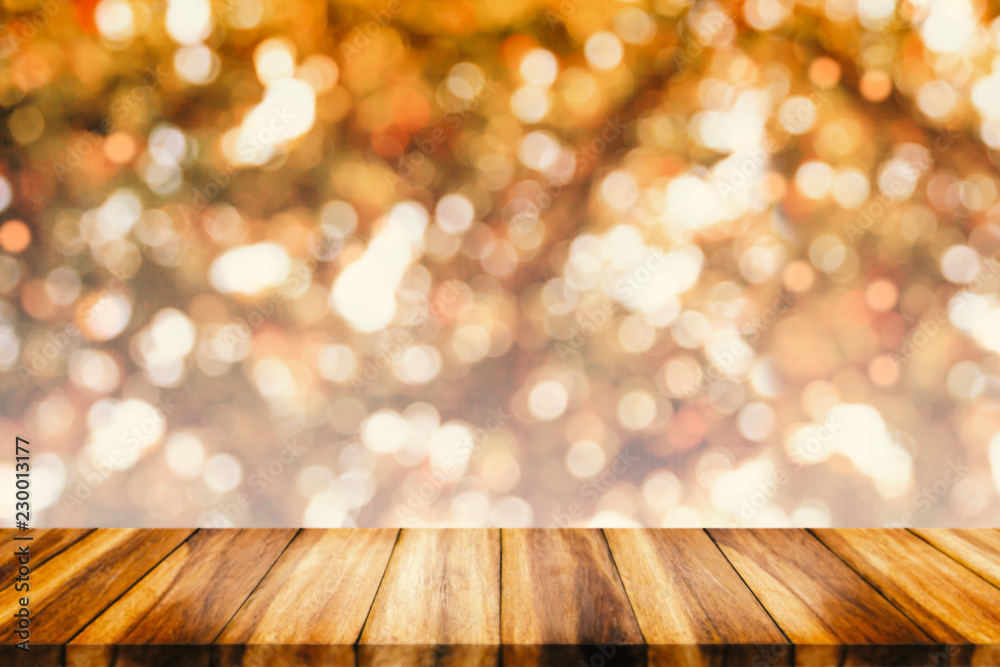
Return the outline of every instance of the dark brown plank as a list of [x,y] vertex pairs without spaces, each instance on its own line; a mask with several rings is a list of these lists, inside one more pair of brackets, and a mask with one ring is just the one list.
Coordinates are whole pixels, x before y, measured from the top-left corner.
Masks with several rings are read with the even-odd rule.
[[709,533],[775,621],[795,645],[796,664],[852,664],[857,661],[883,663],[898,659],[902,653],[904,660],[922,661],[934,640],[884,598],[861,577],[805,530],[709,529]]
[[[294,644],[232,645],[175,645],[171,644],[95,645],[70,644],[64,647],[54,647],[66,650],[66,667],[303,667],[307,666],[324,667],[356,667],[354,646],[345,645],[298,645]],[[28,667],[61,665],[57,658],[49,662],[24,663]],[[0,655],[0,665],[7,666]]]
[[914,533],[940,550],[996,586],[1000,588],[1000,529],[913,529]]
[[698,663],[671,662],[648,662],[647,649],[657,648],[638,644],[629,645],[612,643],[605,644],[558,645],[506,644],[502,649],[504,667],[511,665],[522,667],[644,667],[648,664],[666,667],[704,667]]
[[[26,544],[30,545],[30,568],[35,569],[64,549],[90,533],[94,529],[34,529],[26,531],[11,529],[0,530],[0,541],[5,547],[0,554],[0,590],[10,584],[16,576],[20,564],[15,552],[18,547]],[[14,536],[23,537],[32,537],[32,540],[14,540]]]
[[35,644],[32,640],[29,651],[22,650],[9,643],[0,644],[0,664],[4,667],[62,667],[61,657],[64,647],[60,645],[46,644]]
[[787,640],[762,606],[707,534],[701,529],[670,530],[604,529],[608,544],[644,637],[648,644],[676,645],[729,644],[788,644]]
[[[965,644],[961,645],[951,645],[944,647],[934,657],[938,662],[930,661],[926,664],[932,665],[947,664],[951,667],[995,667],[1000,664],[1000,645],[996,644],[988,645],[976,645]],[[943,660],[949,660],[945,664]]]
[[[647,663],[651,667],[790,667],[793,663],[793,645],[786,643],[760,645],[748,644],[738,645],[734,644],[668,645],[649,645]],[[833,658],[823,663],[824,667],[831,667],[842,664],[839,658],[843,647],[833,647]],[[807,665],[812,663],[797,662],[797,665]]]
[[[33,618],[31,640],[34,644],[65,643],[183,542],[193,531],[189,529],[98,529],[85,536],[31,572],[30,610]],[[17,595],[10,594],[15,589],[9,588],[5,592],[0,609],[3,618],[11,618],[18,603]]]
[[912,533],[904,529],[819,529],[812,532],[825,544],[939,642],[1000,644],[1000,590]]
[[207,644],[214,640],[295,535],[295,529],[250,529],[228,530],[200,530],[149,573],[114,604],[84,629],[72,642],[83,644],[121,643],[126,644]]
[[504,644],[583,644],[642,645],[644,640],[601,530],[585,529],[503,529],[502,534],[502,597],[501,634]]
[[116,647],[112,645],[69,645],[64,647],[66,663],[66,667],[113,667],[115,659]]
[[395,529],[331,529],[301,531],[270,570],[265,578],[232,619],[216,641],[225,644],[354,644],[358,639],[386,568],[399,531]]
[[[66,659],[65,667],[173,667],[177,666],[190,667],[214,667],[211,651],[212,647],[207,645],[142,644],[124,645],[87,645],[71,644],[64,647]],[[255,665],[271,667],[279,667],[280,663],[259,663],[245,662],[244,667]]]
[[212,646],[212,667],[280,667],[284,666],[349,667],[356,667],[355,648],[349,645],[327,645],[275,644],[239,645],[225,644]]
[[498,646],[482,645],[445,645],[431,646],[358,644],[357,649],[357,667],[433,666],[438,667],[498,667],[499,662]]

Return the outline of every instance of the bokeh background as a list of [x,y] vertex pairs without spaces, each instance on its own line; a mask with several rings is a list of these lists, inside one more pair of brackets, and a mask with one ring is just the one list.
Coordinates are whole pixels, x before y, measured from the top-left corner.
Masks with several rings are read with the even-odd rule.
[[[31,441],[34,526],[769,526],[996,525],[1000,520],[1000,208],[1000,5],[979,0],[754,0],[353,2],[209,0],[3,0],[0,33],[0,434],[12,451],[15,435]],[[0,486],[13,489],[13,453],[0,463]],[[5,524],[13,522],[13,498],[0,507]]]

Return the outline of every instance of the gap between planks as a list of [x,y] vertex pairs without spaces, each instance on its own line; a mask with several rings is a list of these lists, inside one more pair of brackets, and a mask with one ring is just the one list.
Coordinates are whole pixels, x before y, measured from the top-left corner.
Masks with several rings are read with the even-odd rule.
[[211,644],[215,643],[235,617],[236,617],[253,595],[260,587],[271,571],[277,563],[301,534],[303,529],[299,528],[293,536],[274,560],[254,587],[241,603],[212,640]]
[[[831,548],[822,540],[817,537],[815,533],[815,529],[810,528],[806,531],[818,542],[831,553],[848,567],[856,572],[858,576],[862,578],[869,587],[875,591],[889,604],[916,626],[929,635],[931,634],[913,618],[898,604],[890,598],[863,573],[857,570],[838,553]],[[938,551],[947,557],[945,553],[934,545],[930,545]]]
[[76,637],[82,633],[105,612],[109,609],[123,597],[135,586],[179,548],[188,542],[201,529],[197,528],[192,530],[188,536],[169,551],[158,561],[150,566],[148,570],[133,582],[118,596],[99,611],[85,624],[75,633],[63,643],[63,658],[65,662],[65,649]]
[[396,534],[392,550],[391,550],[380,578],[379,584],[366,612],[365,618],[360,627],[356,638],[352,645],[356,647],[359,645],[365,626],[368,624],[374,602],[385,580],[385,576],[388,569],[388,565],[399,543],[399,540],[403,529],[398,529]]
[[776,628],[782,633],[790,648],[790,660],[794,665],[795,657],[795,643],[791,641],[786,632],[777,621],[772,613],[746,581],[743,575],[730,560],[709,530],[702,528],[703,532],[707,535],[722,556],[737,575],[745,586],[758,602],[767,614]]

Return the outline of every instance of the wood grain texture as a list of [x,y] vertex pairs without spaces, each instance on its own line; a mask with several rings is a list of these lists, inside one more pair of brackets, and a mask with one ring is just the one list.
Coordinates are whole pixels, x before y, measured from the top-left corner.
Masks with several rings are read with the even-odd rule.
[[701,529],[671,530],[604,529],[604,533],[643,635],[648,644],[787,644],[787,640],[709,536]]
[[357,667],[400,667],[404,666],[423,667],[498,667],[500,663],[498,646],[482,645],[449,645],[427,646],[376,644],[357,645]]
[[[4,667],[63,667],[62,654],[64,647],[60,645],[36,645],[32,641],[30,651],[26,652],[17,648],[12,644],[8,643],[0,644],[0,664]],[[86,667],[101,667],[99,665]]]
[[996,586],[1000,588],[1000,529],[913,529],[914,533],[940,550]]
[[503,529],[501,636],[505,644],[644,644],[643,638],[601,530],[586,529]]
[[915,644],[932,643],[931,638],[895,608],[857,574],[807,532],[803,530],[709,529],[709,533],[779,626],[794,644]]
[[[71,644],[64,647],[65,653],[65,662],[59,664],[68,667],[179,667],[215,667],[211,652],[212,647],[207,645],[169,645],[159,644],[109,645],[83,645]],[[283,663],[272,663],[267,667],[278,667]],[[250,662],[245,666],[250,667]]]
[[360,644],[449,645],[499,645],[500,533],[494,529],[434,530],[430,529],[402,529],[360,638]]
[[358,639],[391,555],[399,531],[395,529],[332,529],[328,530],[303,530],[295,538],[219,636],[216,643],[237,644],[354,644]]
[[127,644],[206,644],[212,642],[260,581],[296,533],[295,529],[209,529],[198,531],[80,633],[72,642],[84,644],[120,643]]
[[[260,667],[284,664],[548,666],[582,665],[797,666],[932,665],[997,667],[1000,655],[1000,531],[994,530],[585,530],[200,530],[99,529],[93,531],[33,530],[31,571],[32,653],[0,645],[0,665],[63,664],[84,667],[179,664]],[[11,584],[0,592],[0,614],[14,614],[18,596]],[[0,533],[15,548],[12,529]]]
[[622,644],[608,643],[593,645],[574,645],[507,644],[502,647],[503,666],[515,665],[522,667],[644,667],[648,664],[661,664],[665,667],[696,667],[683,662],[653,663],[648,662],[647,649],[652,648],[641,644]]
[[279,667],[283,666],[294,667],[310,666],[325,667],[356,667],[355,647],[347,645],[297,645],[281,644],[261,645],[213,645],[211,667]]
[[[189,529],[170,530],[156,529],[98,529],[85,536],[31,572],[30,606],[32,617],[31,643],[65,643],[183,542],[193,531]],[[0,608],[2,618],[11,618],[19,602],[11,587],[6,590]]]
[[[988,645],[976,645],[965,644],[961,645],[949,645],[939,652],[943,656],[947,655],[949,667],[997,667],[1000,663],[1000,645],[996,644]],[[944,664],[940,659],[939,662],[929,662],[933,665]]]
[[[757,645],[749,644],[649,645],[646,665],[659,667],[790,667],[793,663],[793,647],[788,641],[784,643]],[[841,665],[839,658],[841,647],[834,647],[833,658],[822,664],[826,667]]]
[[[12,546],[0,552],[0,590],[12,582],[16,576],[20,564],[15,552],[18,547],[25,544],[30,545],[30,568],[35,569],[55,555],[64,549],[90,533],[94,529],[50,529],[22,531],[13,529],[0,530],[0,543]],[[21,537],[30,536],[33,540],[14,540],[15,536]]]
[[934,638],[941,642],[1000,643],[1000,590],[912,533],[904,529],[818,529],[813,531],[817,537]]

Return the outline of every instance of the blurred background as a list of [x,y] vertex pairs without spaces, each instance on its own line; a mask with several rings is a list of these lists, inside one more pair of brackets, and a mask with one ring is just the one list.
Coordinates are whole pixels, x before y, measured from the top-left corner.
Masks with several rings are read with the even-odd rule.
[[[1000,6],[980,0],[759,0],[348,2],[254,0],[1,0],[0,69],[0,435],[31,441],[34,526],[980,526],[1000,523],[1000,196]],[[13,455],[0,462],[3,488],[14,482]],[[5,525],[13,523],[13,499],[0,507]]]

